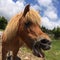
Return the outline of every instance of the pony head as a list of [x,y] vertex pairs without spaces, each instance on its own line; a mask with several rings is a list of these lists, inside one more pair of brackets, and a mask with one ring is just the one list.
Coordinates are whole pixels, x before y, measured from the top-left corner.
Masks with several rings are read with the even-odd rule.
[[44,52],[43,54],[42,50],[49,50],[50,49],[51,41],[48,35],[41,30],[40,26],[41,22],[40,18],[41,18],[38,12],[32,9],[30,9],[30,5],[27,5],[25,8],[23,13],[22,14],[21,19],[20,17],[19,21],[18,34],[21,38],[27,45],[30,49],[31,48],[34,54],[35,55],[39,57],[44,57]]

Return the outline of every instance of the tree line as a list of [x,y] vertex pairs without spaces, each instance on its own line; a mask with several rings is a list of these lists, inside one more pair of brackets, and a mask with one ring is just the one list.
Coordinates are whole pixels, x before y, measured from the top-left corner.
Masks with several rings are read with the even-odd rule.
[[0,16],[0,29],[4,30],[7,24],[8,23],[6,18],[2,16]]
[[51,38],[53,35],[53,38],[58,39],[60,39],[60,27],[55,28],[51,30],[47,29],[46,28],[42,26],[41,28],[43,31],[44,32],[51,35]]

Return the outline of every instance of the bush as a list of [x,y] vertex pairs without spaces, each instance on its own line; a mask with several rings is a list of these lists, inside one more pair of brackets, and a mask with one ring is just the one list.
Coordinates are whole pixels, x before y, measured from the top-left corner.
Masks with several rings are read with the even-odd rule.
[[4,18],[6,17],[0,17],[0,29],[3,29],[4,30],[8,22],[7,23],[7,19]]

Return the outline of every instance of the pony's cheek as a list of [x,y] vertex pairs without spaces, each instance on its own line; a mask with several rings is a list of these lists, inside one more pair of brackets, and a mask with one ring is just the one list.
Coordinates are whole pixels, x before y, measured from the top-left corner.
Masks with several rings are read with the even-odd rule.
[[35,34],[29,33],[28,35],[31,39],[36,40],[37,40],[37,36],[33,35]]

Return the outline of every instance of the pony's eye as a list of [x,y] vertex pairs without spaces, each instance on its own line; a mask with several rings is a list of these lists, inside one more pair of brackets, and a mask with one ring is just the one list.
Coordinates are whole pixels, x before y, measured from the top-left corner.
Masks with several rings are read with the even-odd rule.
[[27,21],[25,24],[25,27],[31,27],[29,26],[33,23],[31,21]]

